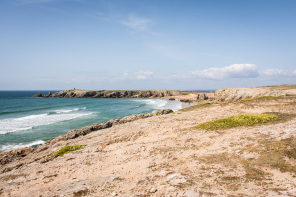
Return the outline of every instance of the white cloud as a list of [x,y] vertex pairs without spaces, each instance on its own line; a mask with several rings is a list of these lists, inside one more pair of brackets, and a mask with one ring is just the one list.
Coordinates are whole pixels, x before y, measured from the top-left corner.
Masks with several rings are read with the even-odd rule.
[[148,79],[148,76],[143,75],[139,75],[138,74],[137,79],[141,80],[145,80]]
[[151,20],[149,19],[147,19],[139,17],[132,15],[129,16],[125,19],[119,20],[119,23],[123,25],[138,31],[146,31],[150,25],[151,24]]
[[140,71],[135,73],[137,74],[150,75],[151,75],[155,72],[151,71]]
[[147,70],[148,71],[144,71],[130,72],[125,72],[121,75],[123,75],[123,77],[117,79],[122,80],[143,80],[150,79],[151,77],[154,73],[153,71]]
[[140,72],[136,72],[137,76],[136,79],[141,80],[145,80],[150,78],[150,76],[155,72],[151,71],[138,71]]
[[232,78],[255,78],[259,76],[258,70],[256,65],[252,64],[234,64],[229,66],[220,68],[212,68],[201,70],[192,71],[191,74],[193,76],[205,79],[219,79],[217,80]]
[[296,70],[291,70],[275,69],[268,69],[266,70],[260,71],[260,73],[262,76],[269,77],[285,77],[292,78],[296,77]]

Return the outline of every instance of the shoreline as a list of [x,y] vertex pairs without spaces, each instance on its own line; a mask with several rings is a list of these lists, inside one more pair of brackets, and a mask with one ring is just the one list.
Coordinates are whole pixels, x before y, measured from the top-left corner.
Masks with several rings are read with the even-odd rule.
[[[123,124],[115,124],[111,127],[98,130],[92,126],[87,127],[93,132],[65,140],[58,140],[45,146],[34,149],[23,149],[17,153],[18,157],[5,164],[0,164],[0,191],[2,195],[26,196],[30,194],[46,196],[71,196],[75,195],[102,196],[188,196],[210,196],[249,195],[260,196],[293,195],[296,191],[296,170],[296,160],[285,155],[294,149],[296,134],[296,104],[296,94],[287,94],[279,96],[268,96],[258,97],[263,91],[259,89],[252,99],[239,101],[222,102],[205,105],[195,105],[187,109],[164,115],[139,118],[129,122],[127,118],[117,119],[113,121]],[[270,123],[210,131],[194,128],[199,124],[209,121],[245,114],[260,114],[268,113],[283,115],[283,119]],[[73,151],[62,156],[53,156],[60,150],[70,145],[76,146],[83,145],[80,150]],[[227,96],[236,99],[242,90],[232,90],[235,94]],[[296,89],[288,91],[294,93]],[[283,170],[280,166],[287,166]],[[270,95],[276,92],[269,92]]]
[[[202,93],[194,92],[179,91],[169,90],[147,90],[143,91],[139,90],[132,91],[122,90],[101,90],[97,91],[89,90],[79,90],[75,89],[57,92],[53,94],[50,92],[45,96],[40,93],[40,92],[32,97],[39,97],[48,98],[52,97],[77,98],[114,98],[112,96],[113,94],[118,95],[119,93],[123,95],[129,95],[124,92],[133,92],[137,94],[140,94],[149,95],[153,92],[156,92],[159,97],[140,97],[136,95],[133,97],[115,97],[118,98],[139,98],[164,99],[175,100],[179,101],[181,105],[181,109],[189,108],[194,105],[203,103],[208,102],[212,103],[217,102],[230,101],[236,101],[248,98],[258,97],[264,95],[264,96],[294,94],[296,94],[296,89],[290,89],[285,87],[295,87],[292,85],[284,85],[280,86],[270,86],[254,88],[240,88],[221,89],[216,91],[215,93],[211,92],[200,92]],[[46,140],[43,144],[33,145],[29,146],[25,145],[18,148],[9,149],[2,152],[0,154],[7,151],[11,151],[16,149],[29,148],[35,148],[55,139],[67,135],[70,129],[65,135],[58,136],[52,139]],[[111,95],[111,97],[93,97],[92,95],[98,94],[98,91],[102,96],[101,92],[105,92],[103,96],[107,93]],[[105,124],[114,120],[112,119],[102,123],[95,123],[94,125],[99,124]],[[90,125],[84,127],[80,129],[72,129],[75,130],[82,130],[89,127],[94,126]],[[230,91],[229,95],[224,95],[222,94],[228,91]],[[133,114],[122,118],[126,118],[138,114]],[[249,90],[254,90],[258,91],[257,94]],[[242,90],[243,95],[238,91]],[[273,91],[275,87],[276,91]],[[79,91],[78,95],[76,91]],[[171,95],[173,92],[174,96]],[[247,89],[247,91],[243,90]]]
[[[60,136],[56,136],[56,137],[49,139],[45,140],[41,138],[37,138],[33,141],[26,143],[10,144],[2,145],[4,146],[0,149],[2,150],[0,153],[3,152],[20,148],[30,147],[35,148],[45,143],[50,140],[52,140]],[[189,106],[189,105],[185,103],[185,104],[178,100],[174,101],[170,103],[169,99],[165,98],[153,98],[151,99],[155,99],[157,100],[155,101],[151,101],[152,102],[156,102],[156,103],[152,105],[159,105],[157,103],[161,102],[159,101],[157,101],[159,99],[166,103],[165,105],[169,105],[166,107],[170,107],[173,111],[176,111],[185,107]],[[134,113],[136,114],[132,114],[123,116],[114,117],[116,118],[120,117],[122,118],[126,118],[129,116],[135,115],[139,115],[142,113]],[[95,122],[91,124],[96,124],[109,122],[113,120],[111,117],[110,119],[106,120],[102,122]],[[75,128],[73,129],[79,130],[85,127],[91,126],[90,124],[88,125],[84,125],[80,127]],[[61,136],[65,135],[72,129],[68,129],[64,134],[61,134]],[[77,111],[78,107],[76,110],[76,108],[73,110],[63,110],[66,111]],[[159,106],[159,109],[161,109],[166,106]],[[61,110],[55,110],[59,112],[56,113],[61,113]],[[151,98],[142,98],[145,99],[149,99]],[[51,112],[50,112],[51,115],[53,113]],[[149,102],[151,102],[150,101],[146,101]],[[154,108],[156,106],[152,107]],[[43,141],[43,143],[40,142]]]

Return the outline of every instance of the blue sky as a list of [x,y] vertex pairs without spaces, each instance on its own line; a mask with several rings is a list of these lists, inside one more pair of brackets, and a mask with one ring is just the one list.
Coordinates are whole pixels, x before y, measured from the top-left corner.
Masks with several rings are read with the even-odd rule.
[[0,0],[0,90],[36,90],[69,89],[73,88],[90,89],[212,89],[287,84],[296,84],[296,0],[220,0],[151,0],[147,1],[135,0]]

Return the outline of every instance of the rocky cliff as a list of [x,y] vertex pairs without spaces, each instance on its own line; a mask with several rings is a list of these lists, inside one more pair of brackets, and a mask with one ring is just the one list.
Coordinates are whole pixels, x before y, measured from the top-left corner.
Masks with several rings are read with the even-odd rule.
[[216,91],[214,95],[214,100],[220,102],[225,102],[238,101],[238,100],[254,98],[264,96],[276,96],[291,95],[295,95],[296,93],[296,86],[294,85],[282,85],[280,86],[275,86],[255,87],[239,88],[235,88],[221,89]]
[[49,94],[45,96],[40,93],[37,94],[33,97],[74,97],[81,98],[85,97],[96,98],[151,98],[149,97],[156,98],[174,96],[190,94],[188,92],[169,90],[99,90],[95,91],[89,90],[81,90],[73,89],[71,90],[61,91],[53,94]]
[[195,94],[195,98],[191,100],[195,100],[201,102],[205,101],[220,102],[235,102],[240,100],[253,98],[265,96],[278,96],[291,95],[295,95],[296,93],[296,85],[282,85],[278,86],[273,86],[257,87],[235,88],[231,88],[221,89],[214,92],[216,93],[199,93]]

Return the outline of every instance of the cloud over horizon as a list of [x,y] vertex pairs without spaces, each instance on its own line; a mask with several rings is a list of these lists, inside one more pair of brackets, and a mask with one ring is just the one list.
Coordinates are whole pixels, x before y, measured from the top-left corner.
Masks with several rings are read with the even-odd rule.
[[188,72],[182,73],[177,73],[168,77],[168,78],[173,79],[194,79],[214,80],[239,79],[245,78],[243,79],[253,78],[253,79],[261,77],[264,78],[284,78],[291,79],[296,78],[296,70],[273,69],[269,69],[261,70],[254,64],[234,64],[224,67],[214,67],[206,69],[200,70],[196,70]]
[[192,76],[197,77],[204,79],[212,79],[221,80],[231,78],[255,78],[259,76],[258,67],[254,64],[232,64],[232,65],[220,68],[217,68],[217,67],[201,70],[192,71],[191,74]]
[[296,70],[292,70],[276,69],[265,69],[267,70],[260,71],[260,75],[267,77],[285,77],[292,78],[296,77]]

